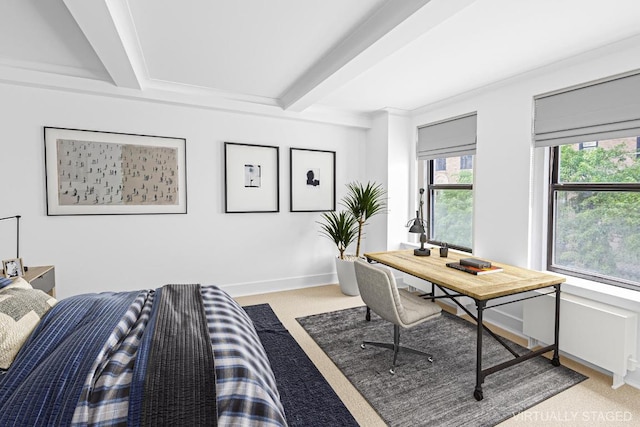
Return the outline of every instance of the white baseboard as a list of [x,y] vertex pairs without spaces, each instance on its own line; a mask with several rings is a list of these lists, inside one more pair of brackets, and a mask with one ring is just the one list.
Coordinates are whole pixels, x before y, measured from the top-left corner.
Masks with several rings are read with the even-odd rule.
[[338,283],[337,275],[334,273],[316,275],[285,278],[281,278],[273,280],[251,282],[217,285],[232,297],[238,297],[266,293],[270,293],[305,288]]

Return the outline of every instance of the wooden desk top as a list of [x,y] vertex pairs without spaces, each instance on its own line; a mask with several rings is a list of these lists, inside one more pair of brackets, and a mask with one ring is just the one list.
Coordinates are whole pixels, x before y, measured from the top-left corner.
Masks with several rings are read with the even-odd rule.
[[371,253],[364,254],[368,259],[373,260],[403,272],[442,286],[451,290],[478,300],[487,300],[559,284],[565,281],[563,277],[491,261],[492,265],[503,268],[502,272],[480,275],[475,275],[448,267],[444,264],[451,262],[457,262],[459,259],[473,257],[472,255],[457,253],[449,250],[448,257],[440,257],[437,246],[430,256],[424,257],[414,255],[412,249],[406,250]]

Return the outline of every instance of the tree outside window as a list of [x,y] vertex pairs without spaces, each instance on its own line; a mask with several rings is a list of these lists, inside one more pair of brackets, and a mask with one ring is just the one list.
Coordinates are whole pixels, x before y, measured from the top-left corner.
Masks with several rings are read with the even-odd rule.
[[[473,177],[473,155],[436,159],[425,162],[426,175],[425,186],[428,190],[427,207],[427,215],[430,226],[429,242],[436,244],[447,243],[450,247],[471,252],[472,244],[473,193],[472,189]],[[468,168],[462,170],[462,157],[469,157],[465,164]]]
[[552,202],[549,257],[549,269],[626,287],[640,289],[640,160],[637,156],[637,137],[600,141],[586,150],[584,144],[564,145],[553,149],[551,193]]

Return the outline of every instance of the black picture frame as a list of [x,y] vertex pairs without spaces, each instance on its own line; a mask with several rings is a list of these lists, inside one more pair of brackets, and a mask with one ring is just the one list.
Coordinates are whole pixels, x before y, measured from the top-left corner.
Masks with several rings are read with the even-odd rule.
[[186,139],[169,137],[52,127],[44,127],[47,216],[70,215],[170,214],[187,214],[186,155]]
[[336,207],[336,151],[301,148],[290,148],[290,212],[318,212],[335,211]]
[[228,142],[224,142],[225,195],[225,213],[268,213],[279,212],[279,147],[275,146]]

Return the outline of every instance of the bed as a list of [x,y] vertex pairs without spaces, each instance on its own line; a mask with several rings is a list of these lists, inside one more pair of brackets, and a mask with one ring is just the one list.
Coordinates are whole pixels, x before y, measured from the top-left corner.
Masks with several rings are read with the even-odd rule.
[[0,339],[0,425],[131,425],[186,425],[281,426],[287,424],[272,370],[255,328],[244,310],[227,294],[216,286],[184,285],[169,285],[153,290],[85,294],[57,301],[40,291],[30,289],[29,283],[19,281],[0,290],[0,320],[2,328]]

